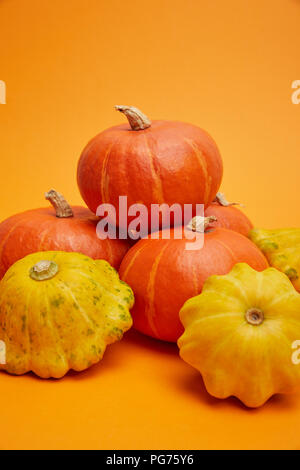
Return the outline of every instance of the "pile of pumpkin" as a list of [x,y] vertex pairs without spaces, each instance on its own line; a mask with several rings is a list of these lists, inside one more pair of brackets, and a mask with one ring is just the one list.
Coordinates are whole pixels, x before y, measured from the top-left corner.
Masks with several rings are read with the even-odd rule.
[[[130,122],[106,130],[91,140],[83,151],[78,166],[78,183],[81,194],[88,207],[71,207],[60,193],[52,190],[45,195],[53,207],[31,210],[11,217],[0,224],[0,339],[3,353],[0,368],[12,374],[22,374],[31,371],[43,378],[64,376],[70,369],[81,371],[98,362],[102,357],[107,345],[120,339],[131,326],[145,334],[163,341],[177,342],[183,359],[200,371],[208,392],[216,397],[223,398],[234,395],[249,407],[261,406],[272,394],[290,392],[300,387],[300,367],[296,349],[300,344],[300,250],[300,229],[264,230],[254,229],[250,220],[218,191],[222,177],[222,160],[215,142],[205,131],[191,124],[166,121],[151,121],[135,107],[118,106]],[[204,218],[195,213],[188,230],[204,232],[204,247],[199,250],[186,250],[186,237],[177,237],[183,226],[173,227],[168,238],[164,237],[164,227],[155,237],[145,236],[134,243],[130,240],[106,238],[95,232],[99,218],[95,215],[99,204],[110,203],[118,210],[119,198],[122,194],[127,196],[129,205],[142,202],[150,211],[151,204],[205,204]]]

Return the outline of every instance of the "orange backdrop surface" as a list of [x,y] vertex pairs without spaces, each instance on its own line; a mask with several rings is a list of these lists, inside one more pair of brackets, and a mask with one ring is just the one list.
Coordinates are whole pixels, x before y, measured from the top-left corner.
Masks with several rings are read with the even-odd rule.
[[[82,203],[76,185],[76,166],[79,155],[86,142],[102,129],[120,122],[124,118],[113,110],[114,104],[134,104],[151,117],[188,121],[204,127],[215,139],[222,153],[225,169],[222,187],[229,199],[243,202],[255,225],[267,227],[299,226],[300,106],[292,103],[292,82],[300,78],[300,0],[150,0],[0,0],[0,78],[7,84],[7,105],[0,104],[0,213],[1,219],[19,211],[44,205],[43,193],[53,187],[64,193],[71,203]],[[299,448],[300,395],[273,398],[260,410],[248,410],[235,399],[219,401],[208,396],[197,372],[180,360],[175,346],[148,339],[131,331],[120,344],[111,346],[100,364],[81,374],[70,374],[61,381],[42,381],[30,375],[16,378],[4,374],[0,375],[0,448],[92,448],[108,449]]]

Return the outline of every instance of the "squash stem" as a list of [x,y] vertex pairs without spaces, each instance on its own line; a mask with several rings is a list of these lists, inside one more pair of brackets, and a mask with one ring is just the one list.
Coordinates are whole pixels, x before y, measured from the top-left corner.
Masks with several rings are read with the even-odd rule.
[[215,197],[214,202],[216,202],[220,205],[224,207],[232,206],[234,205],[238,205],[242,207],[244,207],[243,204],[238,203],[234,202],[229,202],[226,198],[224,193],[220,192],[218,192]]
[[41,260],[33,266],[30,270],[30,276],[32,280],[39,281],[48,280],[52,278],[58,273],[59,269],[57,264],[52,261],[46,260]]
[[205,232],[205,231],[212,222],[216,222],[217,218],[214,216],[203,217],[201,216],[195,216],[190,222],[187,226],[187,228],[195,232]]
[[54,208],[56,212],[56,217],[61,218],[68,218],[73,217],[73,212],[70,206],[66,200],[65,199],[63,195],[53,189],[50,190],[50,191],[45,194],[45,198],[51,203]]
[[263,323],[264,319],[264,314],[261,309],[255,308],[252,308],[248,309],[245,315],[246,321],[250,324],[254,326],[257,326]]
[[132,106],[128,106],[118,105],[119,106],[115,106],[115,109],[120,112],[124,114],[127,118],[132,130],[133,130],[137,131],[146,129],[150,127],[151,126],[151,122],[148,117],[144,114],[137,108]]

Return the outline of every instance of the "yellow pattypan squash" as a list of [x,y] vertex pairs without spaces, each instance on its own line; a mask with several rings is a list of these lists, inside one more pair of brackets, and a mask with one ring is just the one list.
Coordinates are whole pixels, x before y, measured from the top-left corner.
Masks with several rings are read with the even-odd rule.
[[[18,375],[31,371],[43,378],[61,378],[71,369],[81,371],[100,361],[108,344],[112,343],[122,338],[123,333],[131,327],[132,321],[129,309],[133,306],[134,300],[132,291],[124,282],[120,281],[117,272],[104,260],[95,261],[84,255],[76,253],[54,252],[43,252],[29,255],[15,263],[7,272],[0,284],[0,340],[2,347],[2,357],[0,363],[0,368],[10,373]],[[5,356],[3,359],[3,348],[5,348]]]
[[269,268],[259,273],[244,263],[236,265],[228,275],[220,276],[212,276],[206,281],[201,294],[188,300],[180,311],[180,318],[185,328],[185,332],[179,339],[180,356],[188,363],[200,371],[208,392],[218,398],[225,398],[229,396],[236,396],[248,407],[258,407],[265,403],[273,394],[293,392],[300,384],[300,295],[294,288],[286,276],[274,268]]
[[285,273],[289,278],[297,290],[300,291],[300,229],[292,229],[263,230],[265,229],[254,229],[250,232],[249,236],[251,239],[266,256],[270,265]]

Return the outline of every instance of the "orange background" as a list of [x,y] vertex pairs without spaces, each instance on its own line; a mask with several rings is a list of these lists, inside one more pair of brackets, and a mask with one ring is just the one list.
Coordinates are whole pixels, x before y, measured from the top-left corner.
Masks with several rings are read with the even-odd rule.
[[[7,84],[7,105],[0,105],[0,172],[1,176],[0,195],[1,218],[26,209],[44,205],[43,193],[53,187],[63,192],[71,203],[81,203],[75,177],[77,160],[85,143],[102,129],[120,122],[124,118],[113,110],[113,104],[134,104],[151,117],[188,121],[204,127],[215,139],[223,155],[225,170],[222,188],[229,199],[243,202],[255,225],[268,227],[299,226],[299,174],[300,166],[299,141],[300,105],[291,104],[292,82],[300,77],[300,0],[150,0],[0,0],[0,78]],[[107,448],[111,449],[272,448],[299,448],[300,395],[274,398],[260,410],[247,410],[234,399],[219,401],[208,396],[197,373],[178,358],[176,347],[145,338],[130,331],[123,341],[109,349],[101,364],[79,375],[71,374],[61,381],[42,381],[31,376],[16,378],[1,374],[0,448]]]

